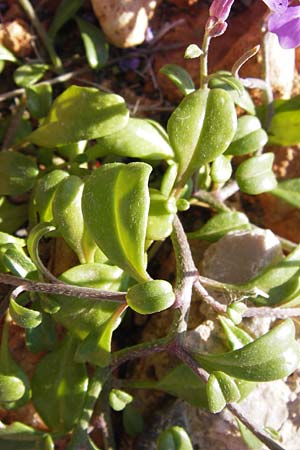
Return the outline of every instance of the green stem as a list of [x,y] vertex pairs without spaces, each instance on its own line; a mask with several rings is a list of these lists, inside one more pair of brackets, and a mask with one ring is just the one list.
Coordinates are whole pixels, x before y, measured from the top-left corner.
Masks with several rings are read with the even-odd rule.
[[202,49],[203,53],[200,57],[200,88],[202,88],[206,87],[207,83],[208,69],[208,53],[210,42],[211,39],[207,30],[206,30],[204,34],[202,45]]
[[19,0],[20,5],[22,7],[35,28],[43,43],[48,53],[55,70],[61,71],[62,67],[62,63],[55,50],[52,42],[45,30],[43,26],[37,16],[29,0]]

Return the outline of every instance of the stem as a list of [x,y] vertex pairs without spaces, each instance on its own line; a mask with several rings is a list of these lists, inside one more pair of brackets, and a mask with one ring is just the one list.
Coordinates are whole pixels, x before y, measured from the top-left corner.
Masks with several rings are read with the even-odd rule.
[[176,287],[175,292],[176,299],[175,302],[175,308],[178,308],[179,313],[177,317],[176,321],[173,325],[173,332],[179,334],[183,337],[187,327],[188,318],[191,300],[193,284],[199,275],[193,260],[187,238],[179,218],[176,215],[173,222],[173,231],[171,237],[175,253],[177,265]]
[[55,69],[59,71],[62,69],[62,63],[55,50],[52,41],[49,37],[40,21],[37,16],[29,0],[19,0],[20,5],[24,10],[28,17],[31,21],[42,41],[48,53],[52,63]]
[[202,43],[202,49],[203,53],[200,57],[200,88],[202,88],[206,87],[207,83],[208,67],[208,51],[210,43],[211,38],[210,38],[208,30],[205,30]]
[[212,307],[213,310],[219,314],[225,314],[227,310],[227,306],[215,300],[206,290],[201,284],[198,280],[194,285],[194,288],[198,294],[208,305]]
[[[275,442],[264,432],[258,428],[256,426],[252,421],[247,418],[241,408],[237,404],[233,403],[226,404],[227,409],[245,425],[255,436],[259,439],[271,450],[285,450]],[[198,363],[186,350],[181,347],[177,347],[173,348],[174,355],[175,355],[192,369],[193,371],[202,381],[206,383],[209,377],[209,373],[205,370],[200,367]]]
[[22,278],[7,274],[0,273],[0,283],[15,286],[21,286],[25,291],[34,292],[72,296],[79,298],[92,298],[98,300],[110,301],[126,303],[125,292],[114,292],[66,284],[64,283],[47,283],[30,280],[26,278]]
[[237,404],[233,403],[229,403],[228,405],[227,403],[227,409],[245,425],[256,437],[260,440],[271,450],[286,450],[278,444],[269,437],[266,433],[261,430],[257,428],[255,424],[247,418],[241,408]]
[[163,338],[148,342],[135,345],[121,350],[116,352],[112,353],[111,358],[111,366],[112,370],[116,369],[120,365],[128,361],[136,359],[141,357],[145,357],[150,354],[162,352],[167,350],[170,339],[168,336]]
[[234,64],[231,71],[233,75],[233,76],[238,77],[239,75],[239,71],[244,64],[250,59],[257,54],[260,49],[260,46],[258,45],[245,52]]
[[239,187],[236,181],[234,180],[232,180],[225,186],[221,189],[215,192],[214,194],[217,200],[218,200],[221,202],[223,202],[233,195],[239,191]]
[[[54,85],[60,83],[62,83],[68,81],[73,78],[88,71],[89,69],[90,68],[86,67],[64,74],[58,76],[58,77],[45,81],[40,82],[35,84],[36,87],[46,84]],[[0,95],[0,102],[16,96],[22,95],[26,92],[24,88],[19,88],[17,89],[16,89]]]

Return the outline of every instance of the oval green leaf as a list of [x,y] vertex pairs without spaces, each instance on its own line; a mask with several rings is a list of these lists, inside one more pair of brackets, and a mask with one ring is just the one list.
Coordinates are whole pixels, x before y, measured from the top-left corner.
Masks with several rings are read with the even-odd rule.
[[27,107],[30,113],[34,118],[39,119],[45,117],[48,113],[50,109],[52,101],[52,88],[50,83],[45,83],[35,86],[28,86],[26,89],[26,101]]
[[249,221],[246,215],[239,212],[234,211],[232,212],[225,212],[217,214],[206,222],[199,230],[193,232],[187,233],[188,237],[192,239],[202,239],[213,242],[219,239],[226,234],[232,231],[243,229],[250,229]]
[[104,34],[99,27],[93,25],[77,17],[76,21],[79,27],[80,32],[83,42],[87,59],[89,66],[93,69],[98,69],[105,65],[108,59],[109,53],[108,54],[109,47]]
[[130,287],[126,295],[126,300],[131,309],[141,314],[150,314],[162,311],[172,306],[175,300],[175,294],[171,284],[164,280],[150,280]]
[[28,156],[16,152],[8,151],[4,151],[0,153],[0,195],[18,195],[29,191],[33,186],[39,172],[35,161]]
[[10,302],[9,308],[10,314],[15,323],[21,327],[26,328],[34,328],[38,326],[42,321],[42,313],[38,311],[26,308],[19,304],[11,297]]
[[158,439],[157,446],[157,450],[194,450],[192,445],[189,437],[186,431],[182,427],[174,426],[166,430],[161,433]]
[[39,146],[50,148],[58,145],[62,145],[77,142],[83,140],[95,139],[115,132],[122,129],[127,123],[129,113],[123,98],[115,94],[108,94],[94,88],[80,87],[75,85],[70,87],[55,100],[49,113],[42,126],[36,130],[28,137],[28,141]]
[[265,146],[268,141],[268,136],[266,132],[262,129],[261,124],[259,120],[256,116],[248,115],[244,115],[238,119],[237,130],[235,135],[231,143],[224,154],[235,155],[242,155],[255,152],[261,149]]
[[159,128],[155,127],[155,123],[143,119],[135,118],[130,118],[126,127],[119,131],[101,138],[97,140],[97,144],[87,150],[89,160],[95,159],[101,157],[112,154],[126,157],[146,159],[152,160],[167,159],[173,158],[174,155],[167,138],[161,132]]
[[235,177],[238,184],[242,192],[253,195],[257,195],[274,189],[277,185],[277,181],[275,175],[272,170],[272,167],[274,159],[274,153],[264,153],[264,154],[250,158],[240,164],[236,172]]
[[187,71],[183,68],[175,64],[166,64],[158,71],[167,76],[184,95],[187,95],[195,91],[195,86],[193,81],[191,77]]
[[56,350],[43,357],[37,365],[32,380],[32,399],[35,407],[44,421],[52,430],[59,431],[69,431],[77,421],[81,413],[88,385],[88,378],[85,366],[86,365],[74,362],[74,354],[76,347],[76,341],[67,337]]
[[84,188],[82,202],[83,216],[91,235],[97,244],[112,263],[120,267],[138,281],[146,281],[149,277],[146,271],[145,252],[145,243],[149,204],[148,179],[152,168],[144,163],[138,163],[124,164],[114,163],[105,165],[94,171],[87,180]]
[[240,349],[230,352],[222,354],[199,355],[195,356],[200,363],[206,370],[211,371],[219,370],[233,377],[250,381],[270,381],[282,378],[289,375],[298,367],[300,360],[300,352],[299,347],[295,340],[295,328],[292,320],[288,319],[283,322],[264,335]]
[[168,122],[168,132],[171,144],[175,153],[176,159],[179,165],[178,180],[185,180],[191,175],[194,170],[209,162],[213,161],[216,157],[225,152],[231,141],[235,133],[237,125],[237,119],[233,101],[229,94],[225,91],[221,89],[200,89],[186,96],[172,114]]
[[39,81],[44,75],[49,68],[49,66],[45,64],[26,64],[17,68],[14,73],[13,76],[15,82],[18,86],[25,87],[32,85]]

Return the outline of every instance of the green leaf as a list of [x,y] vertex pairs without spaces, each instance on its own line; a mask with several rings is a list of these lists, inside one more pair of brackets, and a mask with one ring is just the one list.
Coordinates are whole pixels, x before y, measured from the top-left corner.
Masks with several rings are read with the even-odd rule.
[[228,304],[227,311],[226,311],[228,316],[232,321],[233,323],[237,325],[241,323],[243,316],[244,313],[247,309],[247,307],[244,303],[240,302],[234,302],[229,305]]
[[[212,88],[224,89],[230,94],[235,104],[250,114],[255,115],[255,106],[251,97],[247,90],[243,86],[236,78],[232,76],[231,72],[220,71],[216,73],[214,77],[209,80],[209,87]],[[234,85],[227,83],[233,80]],[[220,73],[221,76],[217,75]]]
[[48,33],[50,38],[54,39],[57,33],[63,25],[75,15],[78,10],[82,5],[84,0],[63,0],[56,9],[54,18],[49,29]]
[[74,362],[74,354],[76,347],[76,342],[73,338],[66,337],[57,349],[43,357],[37,365],[32,380],[32,400],[36,409],[44,421],[51,429],[62,432],[69,431],[79,418],[83,405],[88,384],[88,380],[85,365]]
[[233,402],[237,402],[240,398],[240,392],[236,383],[234,379],[223,372],[219,371],[215,371],[211,376],[214,375],[219,385],[226,402],[228,403]]
[[149,205],[148,179],[152,168],[144,163],[122,164],[116,163],[105,165],[94,171],[86,181],[83,193],[82,204],[84,219],[93,238],[97,244],[112,263],[120,267],[138,281],[146,281],[149,277],[146,271],[145,250],[145,242]]
[[[70,331],[81,339],[85,339],[90,333],[97,333],[100,326],[106,322],[113,314],[120,304],[110,301],[100,301],[96,299],[83,299],[59,295],[51,296],[61,308],[51,316],[57,321],[62,324]],[[67,283],[81,286],[97,288],[103,290],[118,290],[122,282],[122,270],[116,267],[98,263],[76,266],[63,273],[60,277],[61,280]]]
[[56,325],[54,321],[50,315],[42,312],[42,323],[35,328],[30,328],[26,329],[26,346],[31,353],[35,353],[49,351],[54,349],[57,343],[56,330]]
[[200,89],[186,96],[172,114],[168,122],[167,128],[171,144],[173,148],[179,166],[178,179],[184,181],[198,168],[207,163],[212,161],[226,150],[236,132],[237,122],[236,114],[233,102],[229,94],[225,91],[221,89]]
[[126,295],[126,300],[129,307],[140,314],[153,314],[164,310],[172,306],[175,300],[175,294],[171,284],[164,280],[150,280],[130,287]]
[[35,86],[30,86],[26,88],[26,101],[27,107],[30,113],[34,118],[39,119],[45,117],[48,113],[50,109],[52,101],[52,88],[50,83],[45,83]]
[[219,370],[233,377],[251,381],[270,381],[282,378],[289,375],[298,367],[300,359],[299,347],[295,340],[295,329],[292,320],[288,319],[283,322],[264,335],[240,349],[230,352],[222,354],[196,355],[196,357],[202,367],[209,371]]
[[274,153],[265,153],[258,156],[252,157],[242,162],[239,166],[235,174],[236,180],[242,192],[253,195],[257,195],[274,189],[277,185],[277,181],[275,175],[272,170],[272,167],[274,159]]
[[25,253],[23,249],[18,246],[14,244],[9,244],[3,254],[3,262],[7,270],[8,270],[14,275],[22,277],[26,277],[32,275],[36,270],[35,266],[31,260]]
[[144,421],[142,416],[138,409],[133,406],[132,404],[128,404],[124,410],[123,413],[123,425],[126,432],[128,434],[131,436],[134,436],[142,432],[144,427]]
[[41,79],[49,68],[49,66],[45,64],[26,64],[18,67],[15,71],[13,75],[14,80],[17,85],[21,87],[27,87],[33,85]]
[[187,236],[192,239],[202,239],[213,242],[219,239],[223,236],[232,231],[243,229],[250,229],[249,221],[246,215],[239,212],[234,211],[232,212],[224,212],[217,214],[206,222],[199,230],[193,232],[187,233]]
[[0,197],[0,226],[2,231],[8,233],[12,233],[19,229],[28,219],[28,204],[26,203],[18,205],[11,203],[4,197]]
[[185,51],[184,58],[187,59],[194,59],[200,57],[202,54],[203,56],[203,51],[198,45],[194,44],[190,44],[186,49]]
[[5,67],[5,61],[0,59],[0,75],[2,73]]
[[206,385],[190,368],[183,364],[180,364],[165,375],[159,380],[153,383],[152,389],[156,389],[161,390],[188,402],[193,406],[208,409],[208,405],[206,391]]
[[133,401],[133,397],[131,395],[124,391],[117,389],[112,389],[109,394],[109,401],[111,408],[115,411],[119,411],[123,410],[126,406],[128,404],[132,402]]
[[54,223],[64,239],[77,255],[80,262],[85,263],[92,262],[93,260],[96,249],[96,245],[87,229],[83,218],[81,205],[82,201],[82,196],[84,185],[83,181],[78,176],[72,175],[62,180],[58,185],[55,191],[54,198],[52,204],[52,210]]
[[112,134],[105,136],[97,140],[97,144],[87,150],[88,159],[91,160],[108,155],[112,154],[124,157],[147,159],[151,160],[164,159],[168,159],[174,157],[173,152],[168,142],[168,140],[155,125],[155,124],[144,119],[134,118],[130,118],[125,128]]
[[42,126],[36,130],[28,137],[28,141],[37,145],[50,148],[58,145],[62,145],[80,141],[98,138],[115,132],[122,129],[127,123],[129,113],[123,98],[115,94],[102,93],[99,89],[75,86],[71,86],[55,100],[49,113]]
[[80,428],[79,428],[75,430],[75,431],[72,435],[71,441],[70,442],[66,449],[67,450],[100,450],[93,442],[89,436],[87,431]]
[[91,24],[77,17],[76,20],[80,30],[81,37],[83,41],[86,55],[89,66],[93,69],[98,69],[102,67],[107,63],[109,55],[109,47],[104,34],[98,27]]
[[215,375],[211,374],[209,377],[206,387],[207,391],[208,405],[208,409],[213,413],[217,413],[223,410],[226,405],[226,401],[219,383]]
[[285,101],[283,101],[276,105],[275,109],[275,113],[272,118],[270,126],[268,130],[269,138],[269,144],[274,145],[280,145],[285,146],[296,145],[300,143],[300,95]]
[[293,178],[295,179],[284,180],[286,181],[279,182],[276,188],[271,191],[271,195],[272,194],[288,203],[297,208],[300,208],[300,178]]
[[194,450],[192,445],[189,437],[186,431],[182,427],[174,426],[162,432],[159,436],[157,444],[157,450]]
[[175,64],[166,64],[158,71],[167,76],[179,89],[185,96],[195,91],[195,86],[193,81],[191,77],[187,71],[181,67]]
[[106,367],[110,364],[112,335],[114,331],[121,323],[121,317],[127,305],[120,305],[114,312],[108,320],[98,328],[97,332],[91,332],[79,346],[75,354],[76,361],[83,362],[88,362],[94,365],[102,367]]
[[36,186],[34,190],[32,202],[36,214],[38,214],[38,220],[42,222],[51,222],[53,219],[52,209],[52,205],[56,190],[59,185],[63,180],[69,176],[68,172],[59,169],[55,169],[45,175],[37,181]]
[[27,376],[21,367],[15,362],[10,353],[8,347],[8,324],[6,321],[3,328],[1,345],[0,350],[0,404],[7,410],[14,409],[22,406],[28,402],[31,395],[30,384]]
[[242,155],[255,152],[260,149],[264,147],[268,141],[268,136],[266,132],[262,129],[261,124],[259,120],[256,116],[248,115],[244,115],[238,119],[237,131],[231,143],[225,153],[229,155]]
[[236,419],[238,424],[239,429],[243,440],[246,444],[250,450],[261,450],[264,448],[264,444],[243,424],[239,419]]
[[20,422],[13,422],[12,424],[4,426],[1,422],[0,435],[0,450],[54,450],[54,445],[51,436],[43,431],[37,430],[24,424]]
[[226,157],[222,155],[220,155],[212,162],[210,174],[212,181],[219,184],[224,183],[225,183],[230,179],[232,172],[232,168],[230,160]]
[[174,197],[169,198],[165,196],[158,190],[150,188],[150,206],[148,218],[146,237],[149,240],[163,240],[168,237],[171,233],[173,228],[173,224],[174,216],[177,211],[176,201]]
[[237,326],[229,319],[223,316],[218,316],[226,336],[228,345],[229,345],[230,349],[235,350],[239,349],[252,342],[253,342],[253,338],[245,331]]
[[19,247],[23,247],[27,244],[25,244],[25,240],[14,236],[5,232],[1,231],[0,232],[0,246],[2,246],[8,244],[13,244]]
[[16,63],[18,62],[18,60],[13,53],[8,50],[7,48],[2,45],[0,45],[0,60],[3,61],[8,61]]
[[[300,268],[300,244],[291,252],[285,258],[275,265],[267,268],[261,273],[257,277],[253,278],[250,282],[243,285],[241,287],[246,289],[251,289],[255,287],[260,289],[265,292],[269,292],[269,290],[276,287],[281,285],[286,282],[298,272]],[[269,302],[265,298],[264,303]]]
[[39,172],[36,163],[28,156],[18,153],[10,151],[4,151],[0,153],[0,195],[18,195],[29,191],[33,186]]
[[42,320],[42,313],[38,311],[26,308],[19,304],[11,297],[10,302],[9,311],[12,318],[17,325],[24,328],[34,328],[41,324]]

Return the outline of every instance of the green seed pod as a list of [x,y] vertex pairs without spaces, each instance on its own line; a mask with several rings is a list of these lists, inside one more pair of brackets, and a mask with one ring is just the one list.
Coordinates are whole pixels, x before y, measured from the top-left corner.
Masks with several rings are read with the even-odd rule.
[[168,308],[174,303],[175,299],[175,295],[172,288],[171,284],[164,280],[153,280],[138,284],[135,285],[129,289],[126,295],[126,299],[129,306],[135,311],[141,314],[150,314],[154,313],[159,312]]
[[262,148],[266,144],[268,140],[268,136],[266,132],[262,129],[261,124],[258,118],[254,116],[248,115],[244,115],[238,119],[237,131],[230,145],[226,151],[226,154],[231,155],[242,155],[254,152]]
[[133,401],[133,397],[131,395],[124,391],[117,389],[112,389],[109,394],[109,401],[110,405],[115,411],[119,411],[123,410],[126,406],[128,404],[132,402]]
[[161,433],[158,439],[157,446],[157,450],[193,450],[193,448],[189,437],[186,431],[182,427],[174,426],[166,430]]

